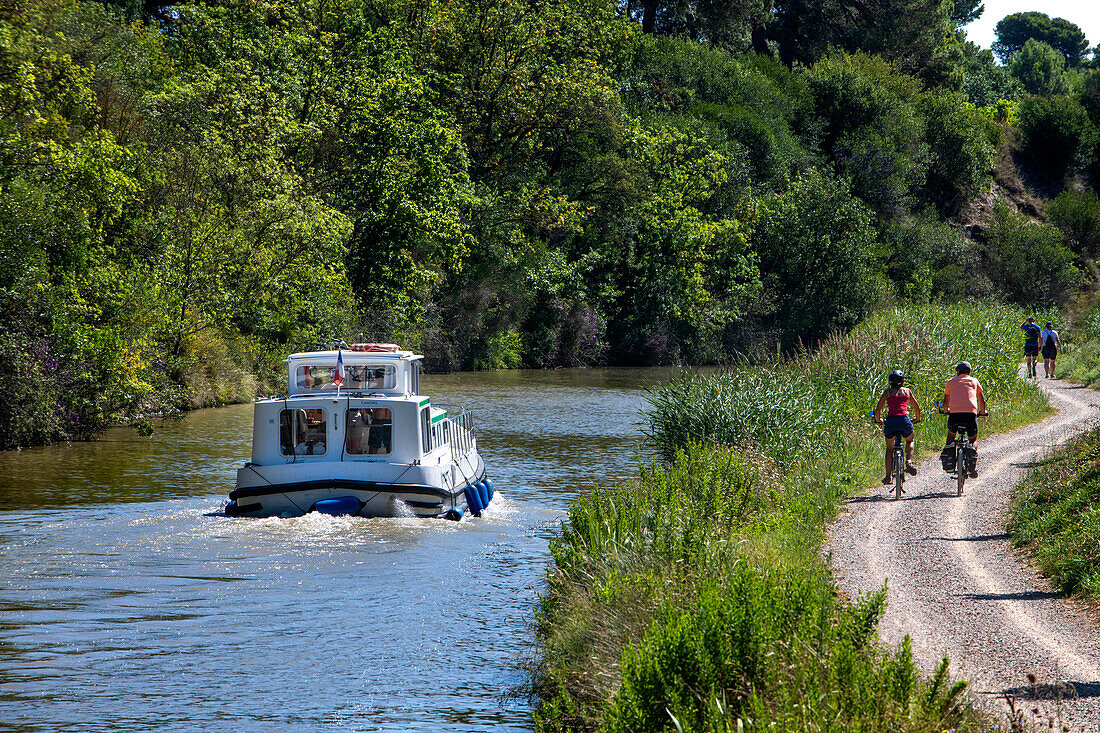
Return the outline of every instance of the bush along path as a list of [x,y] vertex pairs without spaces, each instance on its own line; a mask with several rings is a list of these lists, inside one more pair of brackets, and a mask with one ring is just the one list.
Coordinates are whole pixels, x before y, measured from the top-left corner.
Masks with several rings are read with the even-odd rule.
[[[951,659],[953,673],[971,681],[971,699],[996,715],[1008,714],[1046,729],[1093,730],[1100,728],[1100,634],[1095,620],[1039,576],[1028,559],[1014,551],[1006,523],[1016,486],[1038,458],[1100,418],[1100,393],[1059,380],[1040,380],[1039,384],[1058,413],[1041,422],[1005,434],[979,439],[979,478],[969,480],[963,497],[957,497],[936,456],[918,464],[918,475],[907,480],[902,501],[891,501],[885,490],[851,498],[832,527],[827,547],[840,590],[854,598],[888,585],[888,606],[879,624],[880,639],[896,645],[908,634],[916,663],[931,672],[945,655]],[[946,430],[943,416],[935,417],[938,424]]]

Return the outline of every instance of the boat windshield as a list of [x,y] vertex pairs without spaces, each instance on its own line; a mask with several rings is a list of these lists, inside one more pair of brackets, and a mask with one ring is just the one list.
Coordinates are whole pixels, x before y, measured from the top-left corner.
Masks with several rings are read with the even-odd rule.
[[389,408],[360,408],[346,410],[346,453],[353,455],[370,454],[374,455],[389,454],[392,449],[392,414]]
[[[363,390],[376,389],[387,390],[394,389],[396,385],[396,371],[394,365],[354,365],[345,367],[345,378],[341,388],[352,390]],[[335,382],[336,367],[332,366],[301,365],[297,367],[295,374],[295,385],[299,391],[335,390],[337,386]]]
[[322,409],[287,409],[280,412],[280,445],[282,455],[324,455],[326,451],[326,412]]

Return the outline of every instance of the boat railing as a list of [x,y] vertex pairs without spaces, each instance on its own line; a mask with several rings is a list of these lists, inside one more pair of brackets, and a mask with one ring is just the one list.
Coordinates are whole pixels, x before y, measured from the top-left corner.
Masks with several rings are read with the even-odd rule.
[[447,410],[447,418],[442,422],[443,426],[444,440],[451,445],[455,458],[464,456],[474,449],[474,440],[472,412],[457,406],[433,403],[433,407]]

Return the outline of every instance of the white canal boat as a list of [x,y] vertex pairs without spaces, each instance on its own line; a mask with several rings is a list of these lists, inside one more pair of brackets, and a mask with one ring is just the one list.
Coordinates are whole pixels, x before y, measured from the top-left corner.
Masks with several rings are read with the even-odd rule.
[[230,493],[226,515],[250,517],[299,516],[312,511],[373,517],[414,516],[460,519],[467,510],[478,516],[492,498],[493,487],[477,449],[469,411],[430,403],[430,397],[420,395],[420,362],[423,357],[390,344],[356,344],[346,348],[290,355],[288,395],[255,401],[252,459],[237,471],[236,489]]

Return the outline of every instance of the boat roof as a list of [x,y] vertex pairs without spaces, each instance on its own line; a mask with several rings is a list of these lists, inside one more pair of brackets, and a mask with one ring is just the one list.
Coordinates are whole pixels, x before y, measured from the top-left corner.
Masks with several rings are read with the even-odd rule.
[[293,353],[288,358],[286,362],[303,360],[330,361],[334,364],[340,353],[345,363],[352,363],[375,362],[382,360],[416,361],[423,359],[423,356],[407,350],[385,351],[364,351],[348,349],[329,350]]

